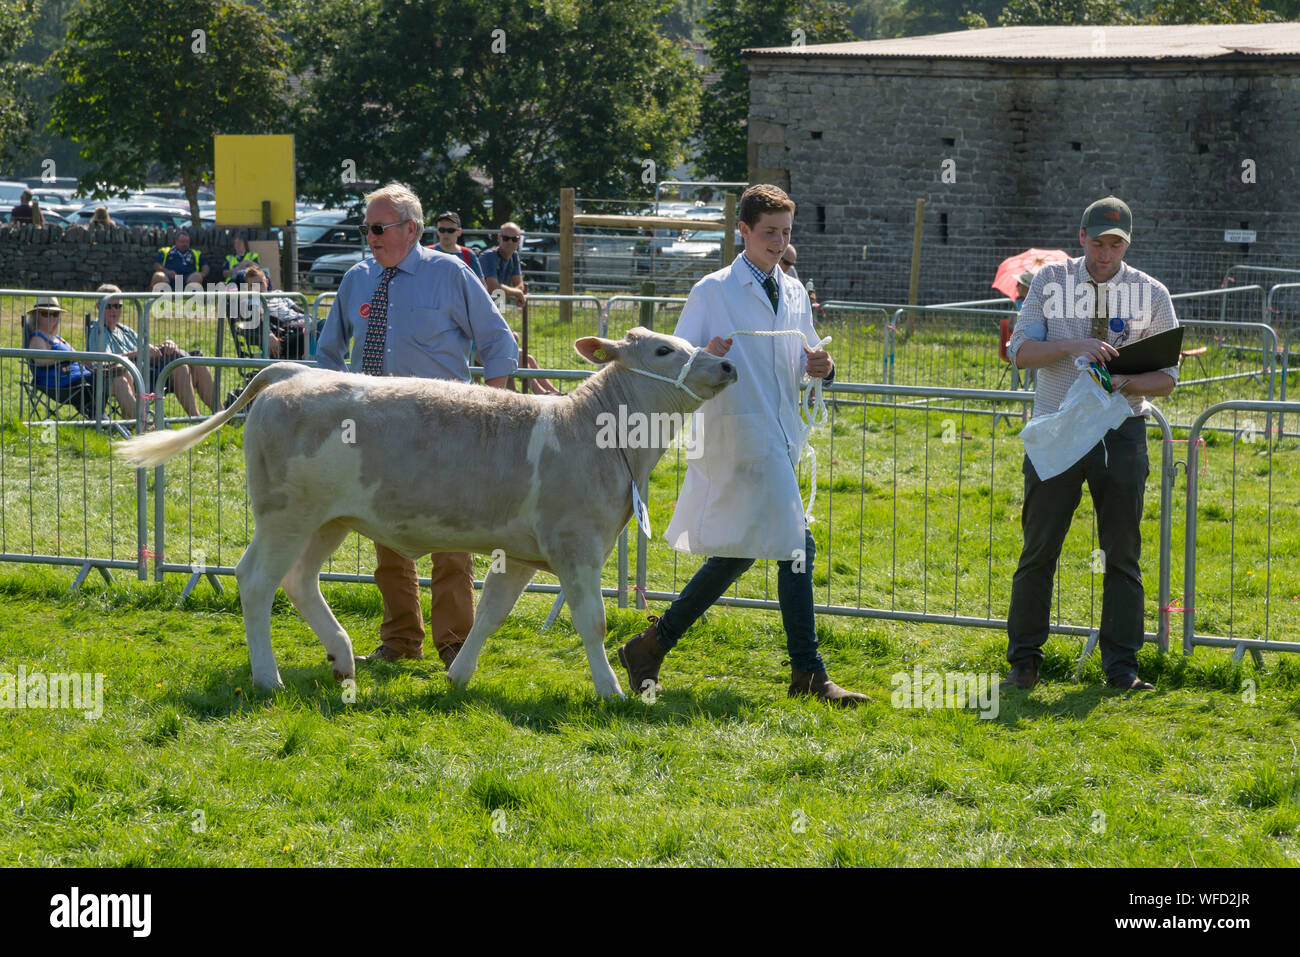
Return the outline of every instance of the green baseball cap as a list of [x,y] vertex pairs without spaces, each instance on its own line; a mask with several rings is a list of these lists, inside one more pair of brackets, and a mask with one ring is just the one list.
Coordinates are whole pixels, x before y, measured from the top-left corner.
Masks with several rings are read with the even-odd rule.
[[1108,196],[1093,203],[1084,211],[1081,227],[1085,231],[1088,238],[1097,238],[1104,235],[1117,235],[1127,242],[1131,242],[1132,216],[1129,207],[1121,200],[1114,196]]

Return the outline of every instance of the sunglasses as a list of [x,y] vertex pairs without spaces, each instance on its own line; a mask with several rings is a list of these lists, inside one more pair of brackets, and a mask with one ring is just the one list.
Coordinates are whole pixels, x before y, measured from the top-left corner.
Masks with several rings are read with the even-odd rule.
[[502,234],[500,237],[501,241],[510,242],[518,242],[522,239],[522,235],[506,235]]
[[436,228],[438,232],[441,233],[453,234],[459,231],[459,227],[452,226],[450,227],[442,227],[440,226]]
[[60,318],[61,312],[49,310],[38,310],[38,317],[51,318]]
[[404,225],[406,221],[399,221],[388,224],[376,224],[378,223],[363,224],[358,227],[361,237],[365,238],[368,234],[378,236],[382,236],[385,230]]

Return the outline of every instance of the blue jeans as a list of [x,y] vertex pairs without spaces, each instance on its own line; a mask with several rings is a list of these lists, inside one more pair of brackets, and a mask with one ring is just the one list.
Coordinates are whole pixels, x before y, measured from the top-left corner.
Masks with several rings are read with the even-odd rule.
[[[787,640],[787,649],[792,666],[800,671],[815,673],[826,670],[819,652],[814,620],[813,577],[815,546],[810,530],[805,529],[805,557],[803,570],[793,571],[794,561],[778,561],[778,598]],[[678,597],[660,618],[657,628],[658,640],[666,651],[671,649],[695,621],[746,571],[754,564],[755,559],[710,557],[691,579]]]

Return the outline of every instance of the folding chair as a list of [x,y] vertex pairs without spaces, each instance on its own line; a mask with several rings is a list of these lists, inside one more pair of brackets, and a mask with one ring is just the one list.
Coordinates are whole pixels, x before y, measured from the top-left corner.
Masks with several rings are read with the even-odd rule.
[[[234,314],[227,316],[225,323],[218,323],[217,330],[216,356],[223,356],[223,340],[227,331],[236,357],[242,359],[261,359],[265,357],[261,348],[260,340],[262,328],[259,324],[256,328],[258,345],[254,347],[250,330],[240,328],[239,310],[235,310]],[[228,408],[239,396],[260,369],[251,372],[237,373],[240,377],[239,382],[226,396],[223,405]],[[220,393],[220,377],[223,369],[218,367],[213,370],[216,381],[216,392]]]

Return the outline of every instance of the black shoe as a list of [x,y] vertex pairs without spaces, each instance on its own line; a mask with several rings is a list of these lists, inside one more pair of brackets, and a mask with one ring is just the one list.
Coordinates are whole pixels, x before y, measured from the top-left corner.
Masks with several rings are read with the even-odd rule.
[[1035,686],[1039,679],[1040,662],[1035,658],[1025,662],[1014,664],[1011,668],[1006,678],[999,685],[1000,691],[1009,691],[1014,689],[1028,690]]
[[1115,689],[1129,691],[1148,691],[1155,690],[1155,686],[1142,680],[1137,674],[1129,673],[1109,678],[1107,682],[1108,686]]

